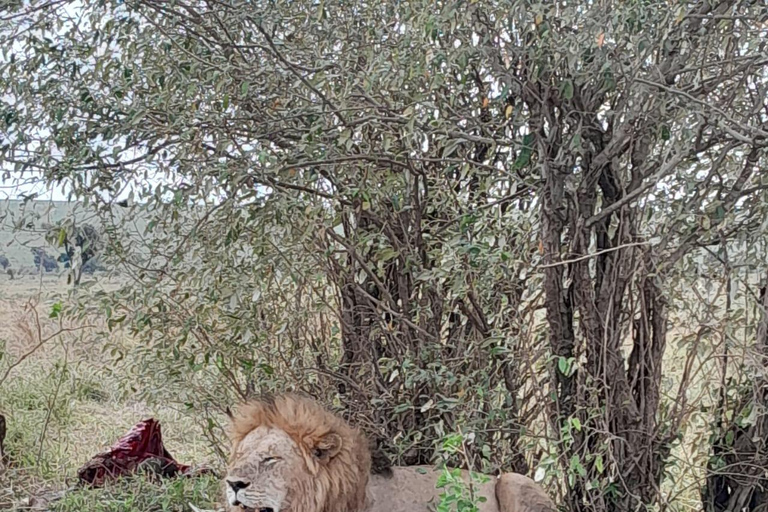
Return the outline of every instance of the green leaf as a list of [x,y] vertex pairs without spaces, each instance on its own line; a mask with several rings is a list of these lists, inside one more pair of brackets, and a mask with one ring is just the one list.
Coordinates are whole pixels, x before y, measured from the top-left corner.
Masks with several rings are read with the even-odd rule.
[[399,256],[399,252],[389,247],[386,247],[380,251],[377,255],[379,260],[383,262],[386,262],[396,258]]
[[567,100],[572,100],[574,93],[574,86],[572,81],[568,79],[564,81],[562,89],[562,96]]
[[107,321],[107,326],[109,331],[112,331],[116,325],[121,324],[126,319],[126,315],[122,315],[119,317],[113,318],[109,318]]
[[570,146],[571,148],[576,150],[581,148],[582,144],[582,140],[580,132],[573,135]]
[[582,426],[580,422],[579,418],[573,417],[575,418],[571,418],[571,424],[576,431],[581,431]]
[[724,207],[720,204],[716,207],[715,212],[715,218],[718,223],[722,221],[725,217],[726,211]]
[[52,305],[51,311],[49,315],[50,318],[57,318],[60,316],[62,309],[62,304],[61,302],[57,302]]
[[577,474],[582,477],[586,476],[586,471],[580,461],[578,454],[575,454],[571,457],[569,466],[571,471]]
[[533,145],[535,138],[533,134],[526,134],[523,138],[522,147],[513,165],[513,169],[518,170],[524,168],[530,162],[530,158],[532,154],[533,150]]

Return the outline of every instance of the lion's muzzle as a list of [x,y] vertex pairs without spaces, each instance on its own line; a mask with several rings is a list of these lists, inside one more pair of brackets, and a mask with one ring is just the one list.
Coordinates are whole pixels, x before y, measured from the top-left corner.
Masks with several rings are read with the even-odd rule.
[[238,507],[245,512],[280,512],[271,507],[253,506],[246,490],[251,486],[251,482],[245,479],[232,477],[228,477],[225,479],[227,486],[227,497],[230,505],[234,507]]

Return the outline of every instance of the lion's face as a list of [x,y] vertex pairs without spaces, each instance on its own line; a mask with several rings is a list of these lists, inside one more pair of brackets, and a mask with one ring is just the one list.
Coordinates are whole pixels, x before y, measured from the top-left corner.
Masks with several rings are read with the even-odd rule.
[[228,471],[224,483],[228,511],[233,512],[355,512],[364,509],[366,498],[366,488],[371,466],[370,456],[364,436],[313,400],[293,395],[284,395],[269,399],[253,401],[241,407],[231,424],[232,449]]
[[244,510],[248,512],[279,512],[287,510],[291,491],[302,477],[308,476],[302,455],[296,443],[281,429],[261,425],[248,434],[239,444],[235,452],[225,480],[227,501],[233,510]]

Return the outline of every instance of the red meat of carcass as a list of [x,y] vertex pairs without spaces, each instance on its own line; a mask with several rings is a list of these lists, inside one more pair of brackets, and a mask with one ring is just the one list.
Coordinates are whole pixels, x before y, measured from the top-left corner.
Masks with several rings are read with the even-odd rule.
[[[102,486],[107,480],[111,480],[134,473],[142,463],[151,459],[155,466],[152,471],[164,476],[189,475],[193,473],[191,466],[177,463],[163,445],[160,424],[154,419],[147,419],[133,426],[129,432],[118,440],[110,449],[95,456],[78,470],[78,478],[81,483],[96,487]],[[195,474],[208,471],[204,469],[195,471]]]

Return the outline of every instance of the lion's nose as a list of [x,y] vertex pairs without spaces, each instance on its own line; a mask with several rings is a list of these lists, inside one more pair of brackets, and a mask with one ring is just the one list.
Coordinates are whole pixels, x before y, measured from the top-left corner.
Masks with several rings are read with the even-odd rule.
[[247,488],[250,484],[250,482],[246,481],[227,478],[226,480],[228,485],[232,488],[232,490],[236,493],[241,490]]

